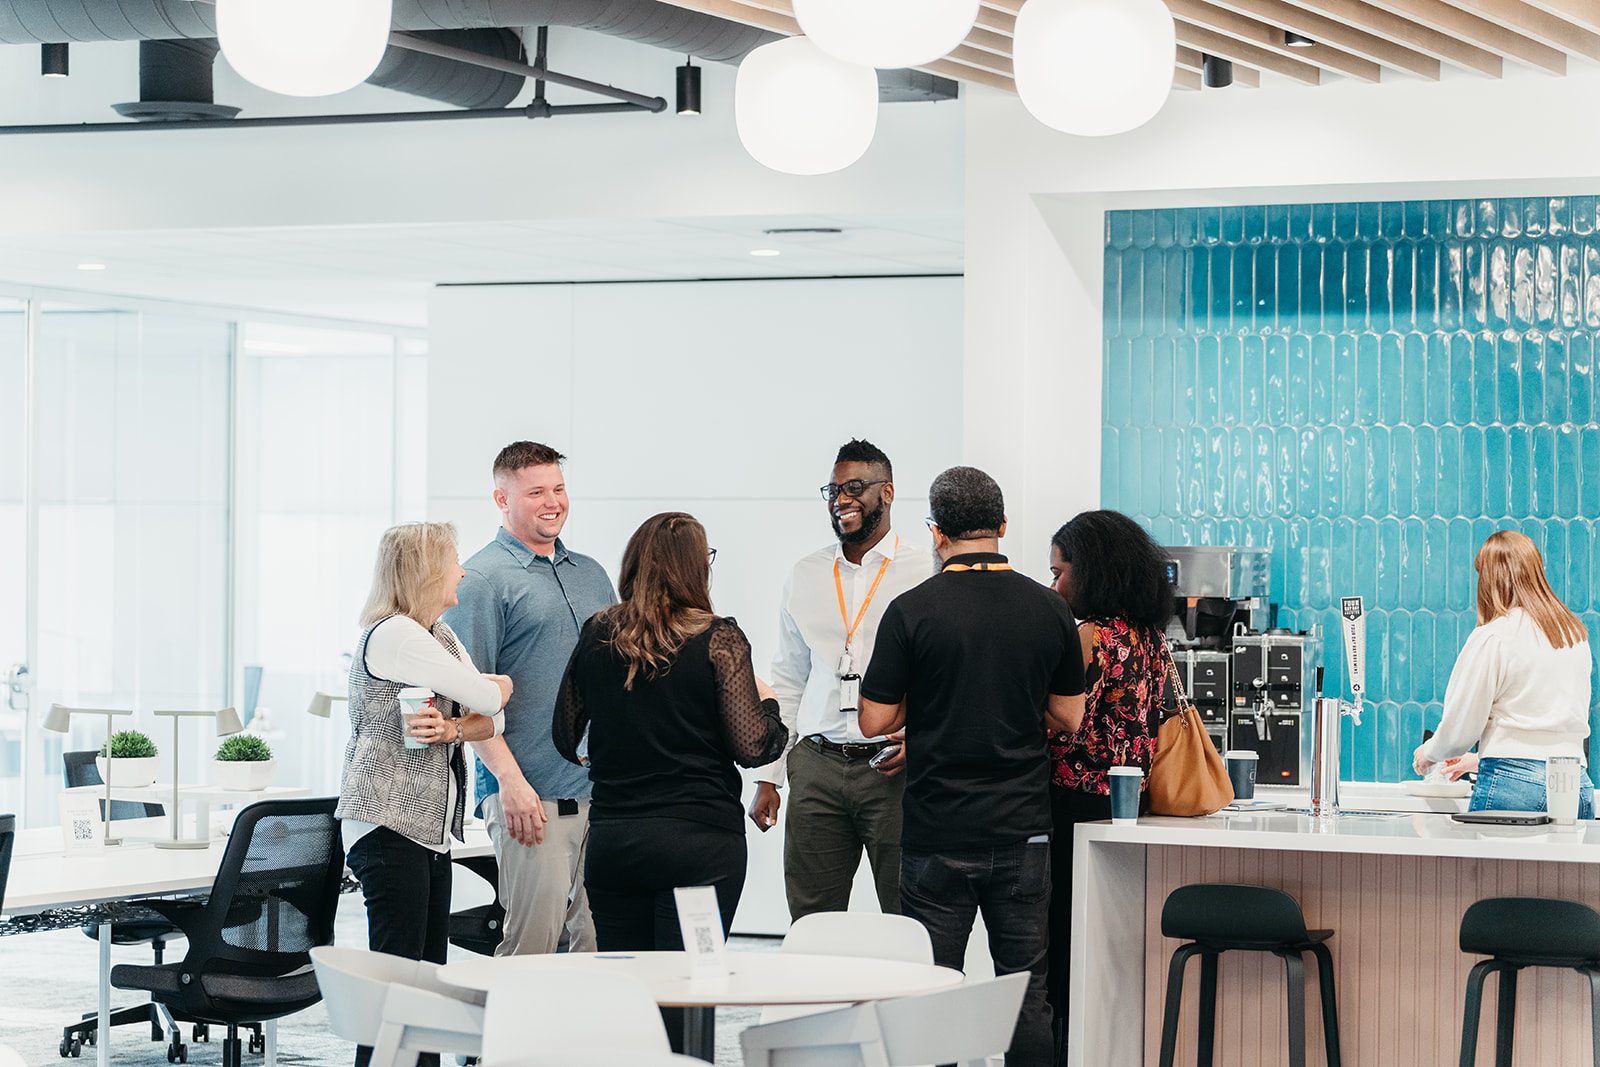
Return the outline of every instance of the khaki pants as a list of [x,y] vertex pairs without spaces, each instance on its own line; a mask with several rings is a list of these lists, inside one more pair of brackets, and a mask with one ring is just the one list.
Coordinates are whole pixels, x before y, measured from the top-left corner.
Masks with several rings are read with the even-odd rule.
[[499,869],[499,897],[506,910],[503,940],[495,951],[497,956],[556,952],[563,929],[567,932],[569,952],[592,952],[597,947],[583,884],[583,874],[587,844],[589,799],[579,800],[577,815],[559,816],[555,798],[541,798],[548,818],[541,845],[523,846],[508,833],[499,794],[493,794],[483,800],[482,812],[495,852]]
[[787,896],[792,920],[814,912],[847,910],[853,883],[865,848],[873,875],[880,908],[887,913],[899,913],[902,809],[905,774],[887,777],[870,768],[865,758],[848,759],[840,753],[829,752],[804,739],[791,750],[787,764],[790,791],[785,824],[785,868]]

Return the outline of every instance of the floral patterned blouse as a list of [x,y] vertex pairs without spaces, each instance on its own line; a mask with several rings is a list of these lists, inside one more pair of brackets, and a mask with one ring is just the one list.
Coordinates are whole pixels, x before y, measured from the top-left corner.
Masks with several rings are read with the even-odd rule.
[[1132,625],[1124,617],[1089,619],[1098,629],[1087,674],[1086,711],[1080,728],[1074,733],[1051,733],[1048,744],[1053,765],[1052,782],[1055,786],[1103,794],[1108,793],[1107,769],[1116,765],[1138,766],[1148,771],[1155,743],[1153,729],[1159,726],[1168,679],[1160,633]]

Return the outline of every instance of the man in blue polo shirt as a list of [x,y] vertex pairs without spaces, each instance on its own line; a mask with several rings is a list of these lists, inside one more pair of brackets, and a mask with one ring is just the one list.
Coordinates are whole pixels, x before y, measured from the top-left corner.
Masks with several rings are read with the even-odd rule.
[[942,572],[891,601],[878,630],[874,654],[861,686],[859,726],[867,737],[906,728],[916,742],[907,747],[900,881],[902,911],[929,930],[936,964],[961,969],[975,914],[981,910],[996,974],[1032,973],[1006,1061],[1008,1067],[1048,1067],[1053,1058],[1050,1009],[1046,1000],[1051,814],[1046,729],[1075,731],[1084,714],[1084,667],[1075,619],[1062,596],[1013,570],[998,548],[1006,527],[1002,492],[991,477],[972,467],[956,467],[939,474],[930,488],[931,527]]
[[558,688],[584,621],[617,600],[611,581],[595,559],[568,551],[558,536],[570,511],[559,452],[545,445],[521,440],[502,449],[493,466],[494,499],[504,518],[494,540],[465,562],[456,605],[444,617],[479,670],[510,676],[516,691],[506,707],[504,736],[472,744],[480,762],[477,770],[478,814],[485,820],[499,865],[499,894],[507,914],[497,955],[554,952],[565,927],[571,951],[593,951],[595,938],[582,883],[591,787],[586,770],[562,759],[552,742],[552,720]]

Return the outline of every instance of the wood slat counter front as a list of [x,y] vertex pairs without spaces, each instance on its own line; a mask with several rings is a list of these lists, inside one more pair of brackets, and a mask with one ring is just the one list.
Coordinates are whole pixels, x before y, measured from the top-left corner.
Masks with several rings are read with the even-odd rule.
[[[1450,1065],[1458,1062],[1466,973],[1479,958],[1459,952],[1460,917],[1475,900],[1498,896],[1544,896],[1575,900],[1600,909],[1600,824],[1581,822],[1571,829],[1463,825],[1444,814],[1346,814],[1330,819],[1280,812],[1187,819],[1148,816],[1127,827],[1095,822],[1078,827],[1075,855],[1070,1065],[1155,1065],[1168,963],[1177,942],[1160,936],[1160,913],[1167,894],[1177,886],[1203,882],[1240,882],[1281,888],[1299,900],[1309,928],[1332,928],[1342,1051],[1346,1064]],[[1287,1030],[1283,963],[1268,953],[1229,952],[1219,968],[1217,1062],[1246,1067],[1284,1062]],[[1589,984],[1574,972],[1542,968],[1523,971],[1519,986],[1516,1062],[1552,1065],[1591,1063]],[[1198,966],[1189,967],[1176,1063],[1193,1062]],[[1308,1063],[1322,1062],[1322,1033],[1313,977],[1307,1014]],[[1479,1041],[1479,1062],[1493,1062],[1494,981],[1488,983]]]

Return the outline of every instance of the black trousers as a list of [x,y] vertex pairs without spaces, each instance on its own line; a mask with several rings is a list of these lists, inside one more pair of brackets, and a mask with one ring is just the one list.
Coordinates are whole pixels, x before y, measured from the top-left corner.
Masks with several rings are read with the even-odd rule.
[[1078,823],[1110,819],[1110,800],[1108,795],[1052,786],[1050,790],[1053,830],[1051,843],[1052,891],[1049,914],[1048,997],[1053,1010],[1059,1037],[1064,1037],[1068,1020],[1070,970],[1072,941],[1071,919],[1073,892],[1073,830]]
[[[679,887],[711,886],[716,892],[725,937],[742,893],[747,864],[745,834],[675,817],[596,821],[591,818],[584,878],[599,951],[680,950],[684,949],[673,890]],[[674,1052],[683,1053],[683,1008],[662,1008],[662,1014]]]
[[[362,887],[367,912],[369,949],[410,959],[446,963],[452,884],[451,855],[430,850],[381,825],[356,841],[349,850],[346,861]],[[368,1046],[357,1046],[355,1067],[367,1066],[373,1050]],[[417,1067],[438,1067],[437,1053],[422,1053]]]

